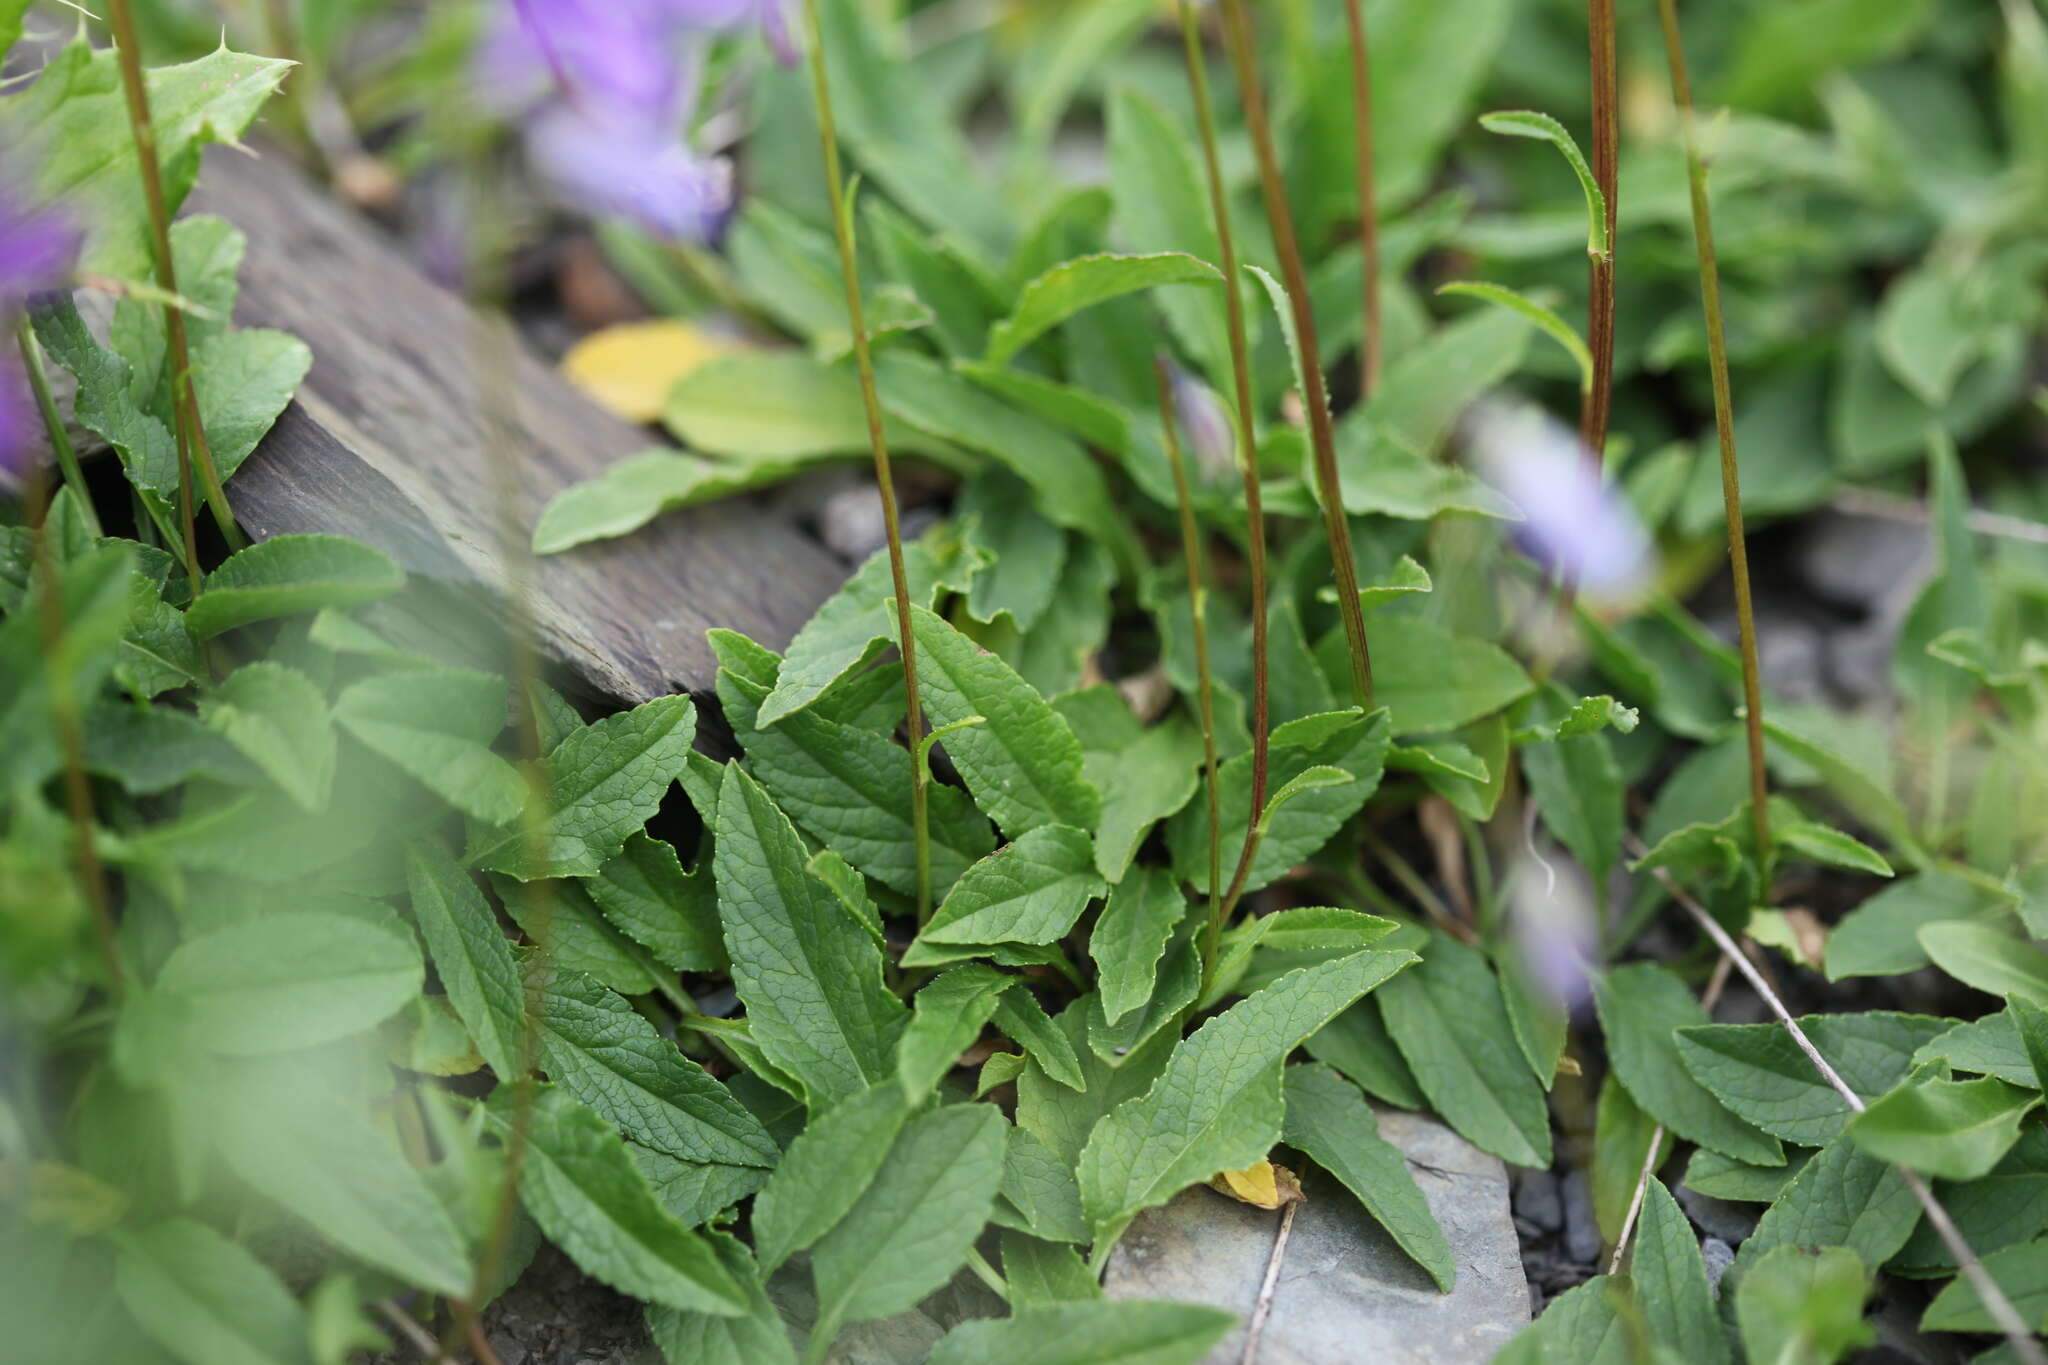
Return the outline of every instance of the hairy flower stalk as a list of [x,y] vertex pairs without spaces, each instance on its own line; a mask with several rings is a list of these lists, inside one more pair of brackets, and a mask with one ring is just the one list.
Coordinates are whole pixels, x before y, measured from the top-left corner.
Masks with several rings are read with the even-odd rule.
[[1363,326],[1360,353],[1360,399],[1368,399],[1377,391],[1382,362],[1382,334],[1379,278],[1380,258],[1375,186],[1370,49],[1361,0],[1347,0],[1346,11],[1352,72],[1352,96],[1360,220]]
[[1192,624],[1192,635],[1197,670],[1209,824],[1209,883],[1210,915],[1202,937],[1203,993],[1212,984],[1225,909],[1221,873],[1221,824],[1213,681],[1207,630],[1206,591],[1203,580],[1200,540],[1186,467],[1176,429],[1172,380],[1164,357],[1155,360],[1163,438],[1175,484]]
[[[246,542],[232,516],[207,440],[196,397],[183,312],[168,301],[163,305],[172,383],[172,406],[180,472],[180,505],[184,555],[193,594],[202,590],[195,530],[194,469],[221,534],[232,549],[240,549]],[[112,26],[153,239],[158,284],[172,297],[180,294],[169,232],[170,222],[131,0],[109,0],[108,17]]]
[[1703,304],[1743,675],[1753,828],[1763,894],[1768,894],[1772,850],[1767,803],[1768,793],[1758,655],[1743,524],[1723,317],[1704,161],[1699,148],[1695,114],[1674,0],[1657,0],[1686,158]]
[[1258,75],[1250,23],[1243,0],[1223,0],[1226,39],[1237,78],[1259,168],[1262,192],[1296,329],[1319,499],[1322,507],[1358,704],[1371,707],[1373,691],[1369,650],[1355,564],[1341,495],[1330,409],[1305,270]]
[[878,488],[881,496],[895,602],[906,699],[906,725],[912,777],[911,794],[918,924],[922,925],[931,915],[931,865],[927,809],[927,774],[919,753],[923,732],[909,591],[892,470],[864,318],[852,225],[843,181],[817,0],[805,0],[808,58],[853,346]]
[[1252,765],[1246,834],[1229,890],[1222,902],[1222,917],[1227,917],[1247,878],[1260,842],[1259,813],[1263,811],[1269,786],[1270,702],[1267,589],[1267,548],[1255,425],[1256,409],[1234,231],[1221,167],[1203,49],[1191,0],[1179,0],[1179,15],[1221,262],[1232,363],[1238,440],[1238,462],[1242,477],[1246,513],[1253,689],[1250,723]]

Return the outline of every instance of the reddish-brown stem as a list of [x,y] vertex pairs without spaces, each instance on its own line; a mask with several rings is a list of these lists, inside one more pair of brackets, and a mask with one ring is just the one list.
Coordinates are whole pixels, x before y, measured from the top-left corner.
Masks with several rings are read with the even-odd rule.
[[1300,347],[1302,379],[1318,486],[1358,705],[1371,708],[1373,694],[1371,665],[1355,562],[1342,500],[1329,402],[1305,270],[1259,78],[1253,40],[1244,0],[1223,0],[1226,37],[1258,163],[1263,194]]
[[1589,265],[1588,343],[1594,359],[1594,380],[1583,398],[1581,414],[1581,440],[1590,458],[1598,464],[1603,458],[1609,422],[1612,390],[1618,189],[1618,105],[1614,5],[1612,0],[1588,0],[1588,13],[1593,131],[1592,169],[1605,201],[1606,253],[1592,256]]
[[1370,50],[1361,0],[1347,0],[1346,8],[1351,60],[1354,139],[1359,198],[1363,320],[1360,359],[1360,401],[1368,399],[1377,391],[1382,362],[1382,336],[1379,277],[1380,256],[1375,187]]
[[1765,883],[1759,894],[1767,894],[1772,854],[1758,656],[1735,443],[1723,313],[1704,161],[1699,149],[1695,112],[1674,0],[1657,0],[1685,153],[1705,323],[1743,677],[1753,827],[1759,876]]
[[1246,510],[1253,681],[1251,728],[1252,762],[1246,835],[1229,891],[1222,900],[1222,915],[1226,920],[1247,878],[1260,842],[1259,816],[1264,809],[1269,782],[1270,706],[1267,590],[1267,547],[1255,423],[1256,406],[1234,231],[1216,141],[1214,117],[1201,41],[1190,0],[1180,0],[1179,8],[1185,53],[1225,283],[1225,303],[1231,351],[1240,466]]

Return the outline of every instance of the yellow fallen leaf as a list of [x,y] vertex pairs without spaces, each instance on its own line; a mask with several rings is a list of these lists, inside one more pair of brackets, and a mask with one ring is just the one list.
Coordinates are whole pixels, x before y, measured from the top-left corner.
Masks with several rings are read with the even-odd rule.
[[645,423],[659,420],[669,391],[677,381],[716,356],[730,350],[734,344],[690,323],[666,319],[616,325],[591,334],[572,347],[560,364],[564,376],[603,407],[632,422]]
[[1292,1172],[1267,1160],[1262,1161],[1242,1170],[1221,1172],[1209,1182],[1213,1188],[1240,1201],[1265,1209],[1277,1209],[1284,1204],[1303,1200],[1304,1196],[1298,1180]]

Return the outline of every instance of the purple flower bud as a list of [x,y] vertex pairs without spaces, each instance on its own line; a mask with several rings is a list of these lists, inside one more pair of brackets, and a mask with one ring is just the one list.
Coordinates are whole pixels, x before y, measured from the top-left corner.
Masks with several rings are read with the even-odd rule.
[[1476,469],[1519,508],[1526,519],[1516,527],[1516,539],[1526,554],[1591,596],[1610,599],[1624,596],[1649,573],[1653,554],[1650,540],[1625,496],[1605,481],[1597,464],[1584,453],[1576,435],[1536,406],[1482,399],[1465,418],[1466,445]]
[[6,179],[0,176],[0,313],[9,313],[21,307],[31,295],[62,287],[67,282],[81,243],[80,234],[67,216],[57,210],[32,205],[13,190]]
[[1567,1011],[1584,1002],[1591,993],[1588,966],[1597,945],[1597,916],[1585,877],[1575,864],[1556,868],[1533,857],[1519,864],[1512,873],[1510,904],[1512,931],[1522,960],[1538,989]]
[[1192,374],[1169,361],[1170,383],[1175,422],[1183,448],[1191,455],[1197,482],[1209,486],[1220,486],[1234,478],[1236,471],[1236,438],[1232,416],[1217,394]]
[[699,157],[671,132],[564,104],[552,107],[533,119],[528,130],[528,152],[537,170],[557,192],[596,213],[629,217],[659,236],[675,240],[710,241],[720,234],[735,202],[731,166],[725,159]]

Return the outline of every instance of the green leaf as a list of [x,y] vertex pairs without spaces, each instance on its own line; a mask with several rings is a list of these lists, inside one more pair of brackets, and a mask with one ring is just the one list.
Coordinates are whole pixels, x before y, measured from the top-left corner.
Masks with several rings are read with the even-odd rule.
[[[762,457],[745,461],[714,460],[660,446],[620,459],[595,477],[569,486],[548,502],[535,523],[531,547],[536,555],[553,555],[589,542],[626,536],[666,513],[784,482],[823,457],[817,456]],[[688,410],[686,420],[697,420],[697,410]]]
[[1787,1165],[1775,1167],[1756,1166],[1725,1157],[1706,1148],[1696,1148],[1687,1166],[1683,1183],[1690,1189],[1714,1198],[1738,1202],[1771,1203],[1804,1167],[1811,1153],[1796,1150],[1788,1155]]
[[1088,1231],[1073,1170],[1028,1130],[1013,1127],[1008,1130],[1001,1196],[993,1216],[997,1224],[1052,1241],[1078,1243],[1087,1241]]
[[222,1054],[245,1055],[305,1049],[365,1031],[391,1016],[420,992],[424,969],[413,941],[393,923],[324,911],[281,910],[188,939],[171,953],[158,974],[155,990],[176,999],[186,1012],[195,1041]]
[[1859,759],[1836,753],[1829,743],[1830,737],[1805,716],[1786,714],[1787,708],[1779,707],[1766,715],[1764,726],[1768,739],[1814,769],[1845,809],[1885,837],[1887,844],[1909,862],[1923,863],[1929,861],[1914,836],[1905,809],[1893,793],[1886,776],[1872,771]]
[[[1607,737],[1598,733],[1580,733],[1545,744],[1528,745],[1520,751],[1522,770],[1547,828],[1563,844],[1586,871],[1601,902],[1605,903],[1609,877],[1620,856],[1624,822],[1622,776]],[[1564,693],[1552,684],[1541,695],[1547,715],[1564,708]],[[1570,723],[1569,716],[1558,728]]]
[[[2023,1317],[2041,1330],[2048,1330],[2048,1237],[1984,1255],[1982,1264]],[[2002,1330],[1967,1277],[1959,1275],[1933,1300],[1921,1320],[1922,1331],[1996,1332]]]
[[1998,996],[2021,995],[2037,1004],[2048,1005],[2048,951],[1992,926],[1968,921],[1952,921],[1926,925],[1918,931],[1918,942],[1937,967],[1964,984]]
[[1842,918],[1829,930],[1825,959],[1826,973],[1830,981],[1862,976],[1886,976],[1906,973],[1927,965],[1928,959],[1917,939],[1919,928],[1942,921],[1964,919],[1985,904],[1984,892],[1963,877],[1934,868],[1903,879],[1873,895]]
[[1235,1315],[1207,1306],[1148,1300],[1106,1300],[1097,1302],[1072,1302],[1020,1310],[1014,1317],[966,1322],[948,1332],[928,1358],[928,1365],[1002,1365],[1027,1359],[1038,1365],[1196,1365],[1236,1325]]
[[[906,896],[916,891],[916,847],[911,819],[911,754],[887,736],[827,719],[816,707],[795,712],[769,727],[758,727],[758,716],[773,694],[773,655],[758,660],[766,679],[743,677],[733,666],[738,637],[714,630],[711,640],[723,663],[717,685],[725,717],[748,756],[750,771],[800,825],[862,872]],[[987,822],[959,790],[936,783],[927,788],[932,889],[940,895],[994,844]]]
[[1848,834],[1808,821],[1781,821],[1773,820],[1772,840],[1783,852],[1800,854],[1807,860],[1827,866],[1884,877],[1892,876],[1893,869],[1882,855]]
[[1445,1120],[1476,1145],[1517,1165],[1548,1166],[1552,1150],[1546,1094],[1518,1049],[1497,981],[1481,953],[1438,935],[1430,940],[1417,967],[1393,980],[1376,998],[1388,1030],[1424,1094]]
[[347,687],[335,701],[335,719],[359,741],[413,777],[462,812],[487,824],[504,825],[518,818],[526,793],[525,783],[512,764],[489,748],[505,727],[506,687],[499,677],[466,669],[399,670],[366,678]]
[[968,484],[954,509],[970,545],[985,555],[985,564],[975,577],[968,604],[969,615],[979,622],[993,622],[1003,615],[1020,631],[1030,631],[1052,603],[1067,556],[1067,533],[1037,512],[1030,499],[1028,486],[1004,469],[990,465]]
[[82,724],[85,766],[91,772],[115,779],[129,795],[155,795],[200,777],[236,785],[261,785],[264,777],[223,736],[183,710],[106,701],[89,712]]
[[1646,1182],[1640,1226],[1632,1254],[1631,1271],[1637,1301],[1656,1344],[1673,1352],[1676,1358],[1699,1365],[1725,1365],[1731,1354],[1716,1313],[1713,1293],[1708,1284],[1700,1244],[1686,1216],[1662,1181],[1653,1177]]
[[486,900],[468,873],[433,844],[418,841],[408,848],[407,874],[414,919],[426,943],[447,998],[484,1059],[500,1080],[514,1080],[522,1075],[521,1054],[524,1025],[522,986],[512,948]]
[[[1808,1146],[1820,1146],[1838,1137],[1853,1110],[1821,1075],[1783,1026],[1775,1022],[1751,1025],[1698,1025],[1677,1029],[1677,1054],[1689,1074],[1740,1118],[1785,1141]],[[1803,1031],[1851,1089],[1867,1102],[1887,1092],[1908,1077],[1917,1051],[1948,1030],[1949,1021],[1926,1016],[1884,1012],[1808,1015],[1799,1021]]]
[[1013,839],[1043,825],[1066,825],[1078,830],[1093,829],[1101,811],[1101,797],[1083,775],[1081,746],[1064,719],[1002,660],[983,652],[940,617],[916,607],[912,612],[921,690],[934,727],[954,725],[972,716],[983,716],[985,723],[952,732],[945,741],[946,751],[984,811]]
[[[700,477],[748,482],[761,473],[778,479],[813,461],[866,455],[870,447],[864,407],[855,375],[848,369],[829,365],[802,351],[747,348],[716,357],[679,379],[668,395],[662,421],[689,449],[724,459],[705,468]],[[630,506],[626,494],[688,497],[690,470],[649,458],[650,453],[634,457],[632,473],[617,465],[604,477],[603,493],[594,492],[547,517],[550,544],[562,543],[576,526],[571,513],[593,526],[629,529],[613,506]],[[956,468],[964,464],[958,452],[897,422],[888,422],[884,432],[893,453],[924,455]],[[633,524],[642,524],[654,514],[650,510]]]
[[1003,1272],[1009,1289],[1013,1311],[1042,1308],[1068,1302],[1102,1300],[1101,1288],[1074,1248],[1006,1229],[1000,1237]]
[[678,972],[721,972],[727,967],[711,875],[701,866],[685,874],[674,847],[641,831],[630,835],[619,853],[606,861],[598,874],[582,882],[587,894],[611,924],[646,949],[664,966]]
[[1876,1340],[1876,1333],[1863,1319],[1863,1301],[1867,1292],[1867,1271],[1855,1252],[1841,1247],[1818,1248],[1781,1246],[1762,1258],[1736,1288],[1736,1314],[1747,1359],[1757,1362],[1786,1362],[1790,1365],[1827,1365]]
[[[1114,196],[1117,234],[1126,245],[1143,252],[1180,252],[1207,263],[1222,259],[1206,185],[1192,151],[1192,139],[1146,94],[1128,87],[1111,91],[1106,109],[1109,186]],[[1212,381],[1220,385],[1229,372],[1230,348],[1225,299],[1208,290],[1168,290],[1154,299],[1174,335]],[[1247,326],[1255,326],[1256,313],[1247,313]],[[1226,287],[1239,288],[1243,281],[1230,281]]]
[[325,697],[320,688],[302,673],[278,663],[261,661],[243,666],[225,680],[206,701],[207,722],[254,764],[301,809],[316,813],[326,806],[333,784],[336,761],[336,741]]
[[1567,322],[1549,307],[1533,298],[1502,286],[1480,281],[1455,281],[1439,286],[1435,292],[1440,295],[1451,294],[1477,298],[1508,310],[1531,322],[1560,345],[1573,360],[1580,373],[1581,392],[1590,392],[1594,382],[1593,358],[1584,340],[1573,325]]
[[[145,279],[153,268],[149,217],[115,51],[91,48],[82,36],[59,51],[23,93],[0,101],[13,137],[37,149],[28,164],[40,166],[36,187],[45,198],[66,200],[90,230],[79,264],[81,270],[126,279]],[[145,72],[166,211],[174,214],[195,181],[203,143],[238,141],[291,68],[292,62],[231,52],[224,45],[198,60]]]
[[123,1236],[113,1283],[121,1303],[157,1342],[191,1365],[282,1365],[287,1362],[309,1362],[306,1318],[297,1301],[270,1270],[246,1250],[205,1224],[176,1216]]
[[1429,1207],[1400,1150],[1379,1137],[1377,1119],[1357,1088],[1324,1066],[1293,1065],[1286,1070],[1283,1141],[1307,1154],[1344,1184],[1412,1259],[1424,1268],[1442,1291],[1450,1294],[1456,1281],[1456,1261],[1443,1231]]
[[1210,1020],[1175,1048],[1154,1088],[1110,1112],[1094,1129],[1077,1165],[1084,1205],[1100,1246],[1109,1245],[1137,1213],[1167,1201],[1182,1189],[1225,1169],[1239,1169],[1261,1159],[1281,1134],[1281,1063],[1290,1051],[1356,999],[1389,979],[1415,959],[1406,952],[1370,950],[1293,972]]
[[1221,282],[1221,275],[1207,262],[1177,251],[1143,255],[1100,254],[1073,259],[1044,272],[1025,286],[1009,315],[991,327],[985,361],[996,364],[1008,363],[1024,347],[1077,312],[1108,299],[1165,285]]
[[1731,1114],[1683,1066],[1674,1033],[1677,1029],[1709,1023],[1708,1017],[1684,982],[1666,969],[1647,963],[1614,968],[1595,981],[1595,998],[1601,1026],[1614,1068],[1635,1101],[1673,1133],[1732,1157],[1762,1165],[1781,1165],[1785,1158],[1778,1141]]
[[745,1312],[733,1317],[650,1304],[646,1316],[650,1335],[670,1365],[796,1365],[797,1358],[784,1323],[762,1286],[762,1274],[747,1246],[729,1233],[709,1228],[702,1234],[729,1277],[740,1289],[748,1305]]
[[1096,1055],[1116,1067],[1156,1033],[1178,1024],[1189,1007],[1195,1005],[1202,986],[1202,960],[1195,942],[1195,923],[1184,923],[1168,948],[1159,970],[1157,986],[1151,997],[1113,1023],[1103,1018],[1100,993],[1089,999],[1088,1043]]
[[695,1062],[686,1057],[625,1000],[583,973],[540,967],[531,1006],[541,1025],[541,1061],[552,1083],[634,1141],[680,1159],[700,1163],[770,1167],[780,1158],[780,1149],[757,1118]]
[[[1595,1218],[1602,1235],[1609,1243],[1617,1242],[1636,1193],[1657,1124],[1636,1105],[1610,1069],[1600,1084],[1596,1108],[1590,1182]],[[1696,1149],[1695,1165],[1702,1155],[1725,1161],[1704,1149]]]
[[[769,697],[761,705],[754,724],[762,728],[772,727],[784,717],[814,704],[834,683],[896,636],[892,571],[886,549],[871,556],[837,593],[827,600],[792,639]],[[966,591],[981,560],[965,552],[959,540],[941,528],[904,547],[906,577],[914,605],[930,607],[944,591]]]
[[1018,1126],[1028,1129],[1069,1166],[1076,1164],[1088,1139],[1100,1119],[1121,1104],[1145,1093],[1158,1077],[1178,1039],[1173,1033],[1161,1031],[1113,1067],[1086,1044],[1090,1010],[1084,1000],[1070,1004],[1053,1023],[1075,1056],[1082,1084],[1077,1088],[1053,1077],[1038,1058],[1030,1057],[1016,1077]]
[[684,766],[697,728],[695,708],[687,697],[669,695],[571,732],[546,757],[546,774],[550,813],[535,836],[517,825],[474,836],[467,862],[520,880],[597,874],[632,834],[643,828]]
[[1427,1104],[1414,1075],[1388,1031],[1378,1002],[1370,997],[1342,1013],[1306,1041],[1305,1048],[1314,1059],[1336,1069],[1375,1098],[1401,1109],[1422,1110]]
[[1164,869],[1141,865],[1111,890],[1090,936],[1089,952],[1096,965],[1102,1012],[1111,1025],[1145,1003],[1151,996],[1157,965],[1175,928],[1187,917],[1187,903],[1177,884]]
[[1125,567],[1138,563],[1138,547],[1129,522],[1112,496],[1102,470],[1080,445],[1055,427],[989,393],[965,377],[928,358],[898,348],[875,357],[882,402],[889,413],[927,436],[978,452],[1003,465],[1033,489],[1042,512],[1053,521],[1102,543]]
[[1001,1114],[988,1105],[953,1105],[913,1119],[896,1138],[878,1174],[842,1220],[816,1246],[811,1259],[820,1305],[819,1326],[882,1317],[906,1310],[953,1276],[986,1224],[1003,1174],[1005,1127]]
[[942,973],[919,990],[913,1000],[913,1015],[898,1044],[897,1071],[906,1104],[917,1104],[930,1095],[978,1037],[996,1009],[998,997],[1011,986],[1013,979],[982,964],[967,964]]
[[1362,609],[1368,610],[1411,595],[1432,593],[1433,583],[1426,569],[1408,555],[1402,554],[1383,581],[1359,589],[1359,598]]
[[1869,1265],[1881,1265],[1901,1248],[1919,1220],[1920,1208],[1902,1172],[1894,1165],[1866,1154],[1846,1134],[1820,1149],[1765,1212],[1754,1233],[1741,1246],[1736,1267],[1738,1277],[1766,1253],[1779,1246],[1847,1246]]
[[495,873],[489,880],[508,914],[533,943],[546,945],[547,955],[556,968],[587,973],[622,995],[640,995],[656,988],[645,957],[606,921],[584,890],[585,882],[565,880],[526,885]]
[[[1265,834],[1244,886],[1246,892],[1260,889],[1323,847],[1379,786],[1388,745],[1388,721],[1385,709],[1367,713],[1352,709],[1305,717],[1274,728],[1270,737],[1270,779],[1273,795],[1268,798]],[[1230,759],[1218,770],[1224,877],[1230,877],[1249,822],[1249,775],[1253,757],[1248,752]],[[1176,872],[1206,893],[1209,877],[1209,828],[1205,802],[1186,806],[1169,825],[1168,839]],[[1279,794],[1309,771],[1328,768],[1350,776],[1350,782],[1313,782],[1282,801]]]
[[999,999],[994,1020],[999,1029],[1022,1046],[1035,1065],[1058,1082],[1076,1090],[1083,1088],[1085,1081],[1078,1055],[1068,1037],[1052,1022],[1027,987],[1019,984]]
[[1102,795],[1102,816],[1095,829],[1096,863],[1106,881],[1119,882],[1152,826],[1183,808],[1198,788],[1204,753],[1198,729],[1177,716],[1145,728],[1112,686],[1101,684],[1055,698],[1053,706],[1069,722],[1083,748],[1083,775]]
[[[663,1209],[652,1188],[608,1123],[556,1085],[536,1089],[527,1116],[527,1136],[520,1192],[523,1203],[547,1237],[588,1274],[622,1292],[667,1307],[726,1316],[743,1316],[749,1309],[748,1297],[707,1241],[681,1225]],[[509,1135],[514,1121],[512,1087],[500,1086],[486,1111],[500,1135]]]
[[1987,1174],[2019,1138],[2021,1120],[2043,1099],[2040,1092],[2022,1089],[1991,1076],[1965,1081],[1926,1079],[1910,1081],[1881,1097],[1848,1123],[1848,1135],[1866,1152],[1940,1178],[1967,1182]]
[[2033,1070],[2035,1088],[2048,1093],[2048,1010],[2021,995],[2008,998],[2007,1008]]
[[389,595],[404,586],[405,574],[390,558],[377,549],[343,537],[327,535],[279,535],[239,551],[206,578],[205,590],[186,611],[187,626],[202,640],[259,620],[313,612],[323,608],[357,606]]
[[1383,615],[1372,624],[1375,665],[1374,700],[1390,712],[1395,735],[1452,730],[1503,708],[1529,692],[1534,684],[1507,653],[1491,643],[1455,634],[1421,618]]
[[843,1218],[874,1178],[911,1111],[899,1085],[892,1079],[826,1109],[795,1137],[753,1205],[752,1218],[754,1240],[764,1271],[771,1272],[790,1256],[814,1244]]
[[1950,1029],[1921,1047],[1912,1058],[1916,1066],[1939,1060],[1960,1071],[1993,1075],[2017,1085],[2031,1085],[2036,1083],[2032,1061],[2018,1030],[2015,1016],[2009,1003],[2007,1010]]
[[882,957],[870,937],[839,908],[828,890],[804,870],[804,851],[793,827],[757,784],[735,764],[727,767],[719,798],[714,867],[734,985],[745,1005],[753,1037],[771,1062],[801,1082],[812,1108],[816,1111],[894,1075],[894,1044],[906,1011],[882,983]]
[[1070,930],[1088,904],[1106,890],[1094,867],[1092,840],[1080,830],[1056,824],[1032,827],[1013,842],[968,868],[954,885],[920,935],[920,941],[961,944],[1025,943],[1042,944],[1055,942]]
[[1534,139],[1549,142],[1559,150],[1579,180],[1586,199],[1588,222],[1587,255],[1602,259],[1612,252],[1608,237],[1605,197],[1587,161],[1569,132],[1553,117],[1536,111],[1505,111],[1481,115],[1479,121],[1486,130],[1502,135]]
[[269,329],[238,329],[208,338],[193,351],[193,388],[219,477],[228,480],[268,433],[307,375],[313,360],[309,348],[295,336]]

